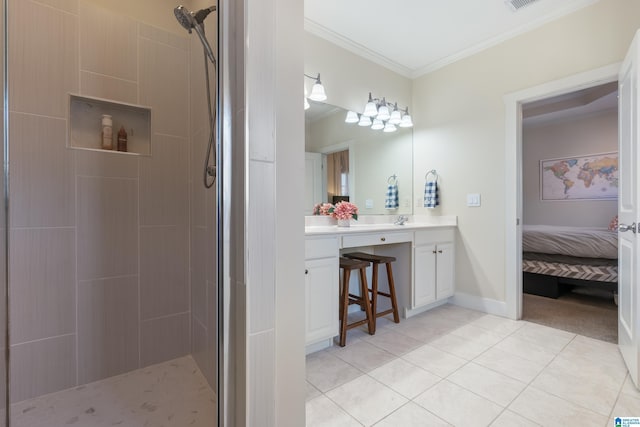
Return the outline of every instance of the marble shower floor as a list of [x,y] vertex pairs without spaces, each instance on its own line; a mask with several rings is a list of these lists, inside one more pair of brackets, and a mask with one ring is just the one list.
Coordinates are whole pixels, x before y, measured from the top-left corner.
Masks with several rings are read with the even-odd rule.
[[307,427],[377,426],[402,427],[429,426],[614,426],[613,417],[640,416],[640,393],[631,382],[617,345],[525,321],[515,321],[449,305],[445,305],[396,324],[379,318],[376,335],[370,336],[362,329],[349,330],[346,348],[336,346],[307,356]]
[[11,417],[12,427],[98,427],[107,426],[130,427],[212,427],[216,421],[216,402],[215,395],[192,358],[187,356],[81,386],[13,404],[11,408]]

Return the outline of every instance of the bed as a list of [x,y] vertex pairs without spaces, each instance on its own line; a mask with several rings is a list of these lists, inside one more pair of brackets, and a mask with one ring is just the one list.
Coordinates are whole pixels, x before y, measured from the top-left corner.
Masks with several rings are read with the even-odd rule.
[[608,291],[617,292],[617,264],[618,250],[617,233],[606,228],[595,228],[537,225],[524,225],[523,230],[523,290],[527,293],[556,298],[566,286],[595,286]]

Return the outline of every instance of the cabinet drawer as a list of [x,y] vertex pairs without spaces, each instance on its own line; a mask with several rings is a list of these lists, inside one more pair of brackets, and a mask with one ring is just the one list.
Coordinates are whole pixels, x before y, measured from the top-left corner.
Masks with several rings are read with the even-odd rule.
[[339,257],[338,237],[331,237],[329,238],[321,238],[315,239],[309,238],[305,239],[305,259],[311,259],[331,257]]
[[386,232],[377,232],[379,233],[364,234],[343,236],[342,241],[342,247],[344,248],[368,246],[380,245],[398,243],[409,242],[413,242],[413,233],[409,232]]
[[454,241],[454,228],[434,228],[434,229],[415,231],[415,245],[419,246],[427,244],[442,242],[450,242]]

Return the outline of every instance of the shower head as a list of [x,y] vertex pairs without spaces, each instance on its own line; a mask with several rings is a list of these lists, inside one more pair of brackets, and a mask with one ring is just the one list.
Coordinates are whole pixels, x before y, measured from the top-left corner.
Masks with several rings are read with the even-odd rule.
[[194,28],[203,45],[206,55],[214,65],[216,62],[213,52],[207,39],[204,32],[204,19],[212,12],[216,10],[216,6],[212,6],[207,8],[202,9],[197,12],[191,12],[186,8],[181,5],[174,8],[174,14],[178,22],[190,33],[191,33]]

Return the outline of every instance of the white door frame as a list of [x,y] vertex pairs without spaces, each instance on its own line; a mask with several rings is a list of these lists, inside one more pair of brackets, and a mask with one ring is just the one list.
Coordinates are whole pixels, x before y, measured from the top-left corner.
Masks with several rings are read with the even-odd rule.
[[520,319],[522,315],[522,245],[521,241],[522,201],[522,104],[611,82],[617,80],[620,62],[595,69],[505,95],[505,139],[506,143],[505,152],[505,182],[506,186],[505,203],[505,291],[506,315],[512,319]]

